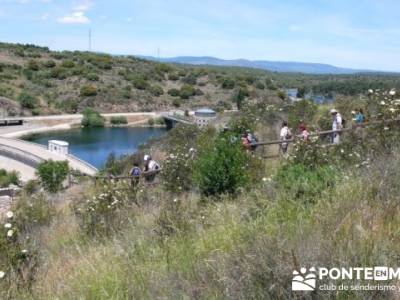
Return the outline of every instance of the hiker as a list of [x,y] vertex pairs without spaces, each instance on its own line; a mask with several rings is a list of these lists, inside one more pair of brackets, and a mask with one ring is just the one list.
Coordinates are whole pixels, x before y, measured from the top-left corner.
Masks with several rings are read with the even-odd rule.
[[305,142],[308,141],[309,135],[309,133],[307,129],[305,124],[302,122],[299,127],[300,135]]
[[243,147],[247,150],[251,149],[250,148],[250,144],[247,136],[244,132],[244,134],[242,134],[241,139]]
[[[333,119],[332,126],[332,130],[335,131],[342,130],[343,126],[343,120],[341,114],[335,109],[331,109],[330,113],[331,113]],[[338,132],[333,132],[332,137],[332,143],[337,144],[340,142],[340,133]]]
[[[292,135],[290,129],[288,128],[288,124],[285,120],[282,124],[282,128],[280,132],[280,137],[282,141],[290,140],[292,137]],[[288,147],[288,143],[281,143],[281,147],[282,153],[285,155],[287,153]]]
[[255,150],[257,146],[253,146],[250,144],[255,143],[258,141],[254,134],[252,134],[250,130],[246,130],[246,138],[248,142],[249,146],[253,152]]
[[132,187],[134,187],[138,185],[142,171],[140,168],[138,163],[136,161],[133,165],[132,169],[130,170],[129,174],[132,178],[131,179],[131,183]]
[[362,109],[360,109],[362,108],[358,109],[355,115],[355,121],[357,124],[361,124],[365,122],[365,117]]
[[149,175],[145,175],[145,177],[147,182],[153,182],[156,176],[157,170],[160,170],[160,166],[155,160],[154,161],[150,155],[145,155],[144,157],[145,165],[144,169],[144,173],[149,173]]

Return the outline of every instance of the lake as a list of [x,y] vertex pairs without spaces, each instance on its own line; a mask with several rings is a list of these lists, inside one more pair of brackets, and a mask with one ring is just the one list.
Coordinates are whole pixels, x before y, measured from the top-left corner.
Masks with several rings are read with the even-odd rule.
[[85,128],[73,129],[66,131],[52,132],[32,135],[24,139],[29,141],[47,146],[49,140],[61,140],[70,143],[69,152],[74,155],[98,168],[103,168],[108,157],[112,152],[118,157],[122,155],[131,154],[137,151],[140,145],[144,144],[153,138],[157,138],[166,133],[166,128],[128,127],[114,127],[106,128]]

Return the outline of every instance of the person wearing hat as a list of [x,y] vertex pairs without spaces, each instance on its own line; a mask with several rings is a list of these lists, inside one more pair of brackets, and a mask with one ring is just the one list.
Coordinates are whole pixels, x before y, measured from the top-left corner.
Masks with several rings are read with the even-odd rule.
[[[330,112],[333,118],[332,129],[334,131],[342,130],[343,126],[343,120],[340,113],[335,109],[331,109],[331,111]],[[334,132],[332,136],[332,142],[336,144],[338,144],[340,141],[340,133],[338,132]]]
[[147,182],[153,182],[155,178],[157,172],[156,171],[160,169],[160,165],[154,160],[152,158],[150,155],[144,155],[144,159],[145,165],[144,170],[145,174],[147,172],[152,173],[150,174],[145,176]]

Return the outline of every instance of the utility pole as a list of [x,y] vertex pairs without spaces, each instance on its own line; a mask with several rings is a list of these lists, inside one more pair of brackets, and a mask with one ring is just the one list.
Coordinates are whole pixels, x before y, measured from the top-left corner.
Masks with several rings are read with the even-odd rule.
[[92,49],[92,35],[91,28],[89,28],[88,44],[89,48],[88,46],[88,49],[90,53]]

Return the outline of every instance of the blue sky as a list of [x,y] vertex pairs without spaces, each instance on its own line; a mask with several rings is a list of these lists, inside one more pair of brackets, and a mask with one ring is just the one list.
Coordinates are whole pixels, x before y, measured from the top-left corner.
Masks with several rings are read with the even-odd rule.
[[88,30],[92,29],[92,50],[117,54],[139,54],[156,56],[159,47],[161,56],[166,57],[183,55],[204,56],[214,56],[227,59],[239,58],[329,63],[337,66],[370,69],[400,71],[400,0],[283,0],[279,1],[261,0],[163,0],[0,0],[0,41],[10,42],[31,43],[47,46],[55,50],[88,50]]

